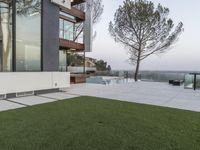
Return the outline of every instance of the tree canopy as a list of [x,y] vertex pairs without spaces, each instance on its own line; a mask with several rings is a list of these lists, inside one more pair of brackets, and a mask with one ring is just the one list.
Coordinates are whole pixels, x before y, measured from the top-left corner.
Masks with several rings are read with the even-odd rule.
[[109,31],[111,35],[116,41],[121,43],[127,48],[130,55],[129,59],[131,63],[136,64],[135,77],[136,82],[139,69],[140,62],[149,56],[153,54],[159,54],[164,53],[177,41],[178,37],[183,30],[183,23],[179,22],[177,26],[174,26],[173,20],[169,16],[169,9],[159,4],[155,7],[154,3],[150,1],[144,0],[124,0],[123,5],[118,8],[114,16],[114,22],[110,22],[109,27]]

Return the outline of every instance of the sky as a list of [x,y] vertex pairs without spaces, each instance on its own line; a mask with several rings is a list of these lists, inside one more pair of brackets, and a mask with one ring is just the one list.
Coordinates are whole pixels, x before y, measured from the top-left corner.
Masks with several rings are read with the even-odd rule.
[[[158,56],[157,55],[153,55],[149,57],[141,63],[141,70],[167,70],[190,71],[200,71],[200,37],[199,39],[200,33],[200,0],[150,0],[156,4],[160,3],[163,6],[167,7],[171,10],[169,16],[174,22],[176,26],[181,20],[184,25],[184,31],[179,38],[178,42],[174,45],[172,49],[166,53],[162,55]],[[119,43],[116,43],[113,38],[109,35],[108,28],[109,22],[113,20],[115,11],[119,6],[123,4],[123,0],[103,0],[104,9],[104,13],[102,14],[100,22],[94,26],[94,30],[98,33],[93,43],[93,52],[85,54],[86,56],[91,57],[98,59],[102,59],[108,62],[111,66],[113,70],[132,70],[136,67],[130,64],[129,64],[128,60],[129,56],[125,47]]]

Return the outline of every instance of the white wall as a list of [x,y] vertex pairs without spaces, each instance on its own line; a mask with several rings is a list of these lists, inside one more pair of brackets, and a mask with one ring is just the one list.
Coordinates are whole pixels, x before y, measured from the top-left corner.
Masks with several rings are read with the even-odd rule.
[[14,93],[23,92],[33,91],[40,90],[50,89],[61,88],[65,88],[70,86],[70,73],[68,72],[11,72],[9,73],[0,73],[0,94]]

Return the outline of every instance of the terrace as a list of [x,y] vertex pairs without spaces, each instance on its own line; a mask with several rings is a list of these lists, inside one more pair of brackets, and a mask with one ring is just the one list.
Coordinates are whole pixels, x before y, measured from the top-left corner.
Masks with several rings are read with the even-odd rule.
[[34,104],[46,103],[63,99],[66,99],[79,96],[91,96],[103,98],[113,99],[123,101],[153,105],[168,107],[175,108],[200,112],[200,99],[199,101],[200,94],[199,90],[195,91],[191,89],[186,89],[182,86],[180,87],[172,86],[167,83],[153,82],[142,82],[134,82],[122,84],[105,85],[97,84],[83,84],[71,85],[71,87],[66,89],[62,92],[50,94],[31,96],[30,97],[16,98],[5,100],[0,100],[0,110],[4,110],[17,108],[22,107],[36,105]]
[[196,111],[200,112],[200,92],[199,90],[195,91],[191,89],[184,89],[184,87],[183,86],[179,87],[170,85],[168,83],[152,82],[136,82],[138,83],[133,82],[133,83],[120,84],[108,85],[108,86],[97,84],[99,85],[93,84],[87,84],[71,85],[73,86],[65,91],[68,93],[82,95],[99,97],[104,98],[113,99],[117,100],[124,101],[139,103],[153,105],[168,107],[182,109]]
[[[42,94],[24,97],[0,100],[0,111],[4,111],[0,113],[0,119],[2,123],[0,125],[0,147],[5,150],[16,149],[14,150],[22,149],[37,150],[71,149],[78,150],[82,149],[89,150],[108,150],[113,149],[117,150],[140,149],[175,149],[179,150],[196,149],[200,148],[199,142],[200,100],[199,102],[200,92],[189,89],[184,89],[183,87],[171,86],[166,83],[152,82],[131,82],[131,83],[107,85],[99,84],[81,84],[73,85],[69,88],[65,89],[61,92],[46,94]],[[16,110],[5,111],[10,109]]]

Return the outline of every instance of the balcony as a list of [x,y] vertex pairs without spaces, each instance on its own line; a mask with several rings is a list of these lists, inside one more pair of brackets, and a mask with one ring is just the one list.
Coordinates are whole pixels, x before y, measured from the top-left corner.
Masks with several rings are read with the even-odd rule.
[[77,52],[83,52],[85,48],[84,44],[73,42],[75,41],[72,41],[60,38],[59,41],[59,43],[60,49],[64,49],[68,50],[69,49],[73,49]]

